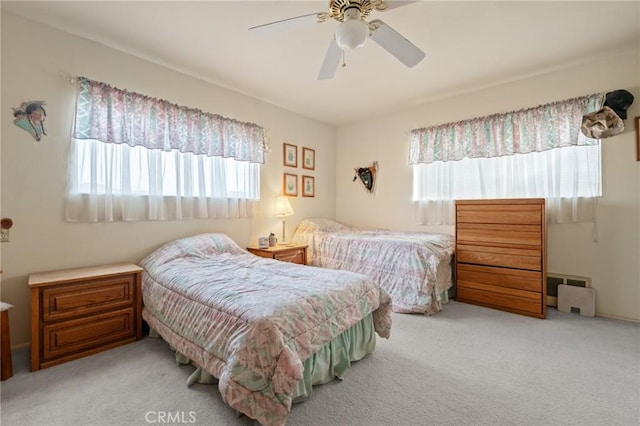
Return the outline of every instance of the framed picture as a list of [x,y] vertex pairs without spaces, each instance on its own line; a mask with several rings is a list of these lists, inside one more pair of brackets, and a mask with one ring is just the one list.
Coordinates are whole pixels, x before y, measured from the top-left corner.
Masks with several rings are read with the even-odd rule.
[[303,147],[303,158],[302,167],[306,169],[313,170],[315,169],[315,150],[309,148]]
[[636,145],[636,149],[637,161],[640,161],[640,116],[636,117],[635,118],[635,131]]
[[295,174],[283,173],[283,195],[288,196],[297,196],[298,194],[297,179],[297,175]]
[[297,167],[297,146],[285,143],[283,143],[283,162],[284,166],[293,167]]
[[315,193],[315,181],[314,177],[310,176],[307,176],[303,175],[302,178],[302,196],[305,197],[314,197]]

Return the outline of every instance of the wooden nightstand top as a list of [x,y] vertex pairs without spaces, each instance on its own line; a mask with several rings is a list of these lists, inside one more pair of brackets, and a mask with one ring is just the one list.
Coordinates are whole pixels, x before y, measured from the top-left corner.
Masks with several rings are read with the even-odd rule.
[[260,251],[270,253],[279,253],[284,251],[297,250],[309,247],[306,245],[282,245],[278,244],[278,245],[272,247],[264,248],[260,248],[257,246],[251,246],[247,247],[247,250],[252,251]]
[[122,274],[142,272],[143,270],[140,266],[133,264],[114,264],[100,266],[79,268],[62,270],[33,273],[29,275],[28,282],[28,287],[35,287],[79,280],[84,280]]

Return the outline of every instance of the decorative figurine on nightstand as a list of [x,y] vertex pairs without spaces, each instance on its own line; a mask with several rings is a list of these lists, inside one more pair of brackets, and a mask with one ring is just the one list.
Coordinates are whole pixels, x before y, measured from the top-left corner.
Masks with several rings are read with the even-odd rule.
[[277,239],[274,233],[270,233],[269,238],[269,247],[273,247],[276,246],[277,240]]

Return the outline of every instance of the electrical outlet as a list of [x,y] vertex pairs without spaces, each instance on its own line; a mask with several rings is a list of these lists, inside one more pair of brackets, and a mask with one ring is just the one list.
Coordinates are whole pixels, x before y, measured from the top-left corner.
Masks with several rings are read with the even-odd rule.
[[9,236],[9,230],[10,229],[0,228],[0,242],[8,242],[10,241]]

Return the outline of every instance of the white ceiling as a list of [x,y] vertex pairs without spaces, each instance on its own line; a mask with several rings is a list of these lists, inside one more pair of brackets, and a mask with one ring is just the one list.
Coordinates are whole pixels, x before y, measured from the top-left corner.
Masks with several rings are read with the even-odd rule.
[[328,11],[328,1],[199,1],[142,1],[138,2],[90,1],[1,2],[2,9],[152,61],[330,124],[340,125],[403,110],[413,105],[535,74],[617,49],[636,47],[640,44],[640,2],[576,1],[417,2],[382,12],[374,11],[368,19],[381,19],[424,51],[427,57],[412,69],[406,67],[374,42],[369,41],[364,48],[346,53],[346,68],[339,67],[333,80],[318,81],[317,76],[329,43],[338,23],[334,20],[260,32],[247,30],[253,26],[310,13]]

